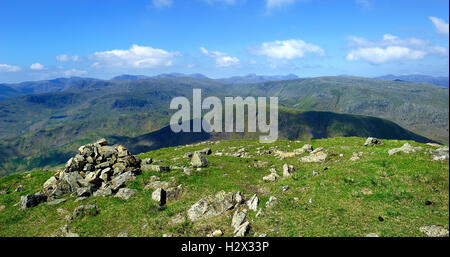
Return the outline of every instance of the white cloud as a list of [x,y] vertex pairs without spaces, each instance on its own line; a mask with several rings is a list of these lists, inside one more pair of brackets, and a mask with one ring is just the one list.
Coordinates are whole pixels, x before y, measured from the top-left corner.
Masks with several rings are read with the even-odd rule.
[[46,68],[42,65],[43,64],[38,63],[34,63],[30,65],[30,69],[33,70],[42,70]]
[[66,54],[61,54],[56,56],[57,61],[61,62],[72,61],[79,61],[80,59],[79,57],[75,55],[76,56],[70,56]]
[[421,59],[428,55],[435,55],[448,56],[448,50],[444,47],[432,45],[429,41],[415,38],[401,39],[399,37],[386,33],[381,41],[372,41],[364,38],[351,36],[349,38],[349,46],[353,49],[347,54],[346,59],[350,61],[364,60],[374,64],[380,64],[390,62],[405,60],[416,60]]
[[160,8],[169,7],[173,5],[173,1],[171,0],[152,0],[152,6],[158,8]]
[[443,20],[439,18],[431,16],[431,17],[428,18],[431,20],[435,27],[438,33],[445,36],[449,36],[449,23],[447,23]]
[[281,41],[265,42],[261,46],[251,49],[250,48],[250,53],[255,55],[266,56],[273,59],[292,59],[301,58],[310,53],[321,55],[321,56],[325,54],[324,50],[318,46],[304,42],[303,40],[290,39],[290,40]]
[[83,70],[71,69],[72,70],[67,70],[63,72],[64,76],[79,76],[87,74],[87,71]]
[[21,68],[17,66],[14,66],[6,64],[0,64],[0,72],[17,72],[21,70]]
[[114,50],[94,53],[92,57],[98,64],[97,66],[101,64],[120,67],[145,68],[151,68],[172,66],[175,57],[180,54],[177,52],[167,52],[167,51],[146,46],[141,46],[134,44],[130,49],[126,50]]
[[225,53],[220,52],[216,51],[209,51],[204,48],[205,47],[200,47],[200,49],[204,55],[214,59],[217,67],[226,67],[235,66],[240,64],[240,60],[238,58],[229,56]]

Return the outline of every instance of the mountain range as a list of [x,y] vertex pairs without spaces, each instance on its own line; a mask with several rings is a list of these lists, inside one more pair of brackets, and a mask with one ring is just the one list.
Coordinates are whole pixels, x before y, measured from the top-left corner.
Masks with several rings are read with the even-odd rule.
[[257,138],[250,133],[238,134],[172,134],[168,129],[169,117],[175,111],[168,108],[171,98],[183,95],[191,100],[193,87],[202,89],[203,97],[216,96],[222,99],[226,96],[278,96],[280,105],[280,138],[292,139],[309,139],[339,136],[376,136],[382,138],[415,140],[421,142],[437,141],[443,143],[448,143],[448,129],[449,93],[448,88],[438,87],[431,84],[414,83],[355,77],[324,77],[269,81],[260,83],[232,84],[199,76],[166,75],[149,78],[122,77],[110,80],[87,79],[77,78],[36,82],[35,85],[19,83],[12,87],[17,91],[21,88],[34,88],[34,93],[0,101],[0,174],[3,175],[49,165],[59,164],[72,155],[76,145],[88,143],[100,137],[105,137],[119,143],[123,142],[137,153],[141,151],[180,144],[185,144],[209,138],[213,139],[228,138]]

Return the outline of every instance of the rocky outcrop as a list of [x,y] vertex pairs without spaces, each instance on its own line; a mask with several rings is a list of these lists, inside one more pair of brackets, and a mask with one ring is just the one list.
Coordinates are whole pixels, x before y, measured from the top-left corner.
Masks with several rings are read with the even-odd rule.
[[137,193],[137,191],[136,189],[122,188],[120,189],[119,189],[115,196],[115,197],[127,200],[133,196]]
[[423,148],[419,147],[414,147],[409,144],[410,143],[405,143],[404,145],[399,148],[395,148],[388,151],[388,154],[391,155],[395,154],[399,152],[402,152],[408,154],[416,152],[417,150],[421,150]]
[[77,154],[67,162],[63,171],[58,172],[44,183],[43,188],[43,192],[47,197],[52,198],[66,194],[70,194],[83,197],[87,197],[91,195],[101,195],[105,196],[116,193],[120,188],[124,187],[127,181],[135,179],[135,175],[140,173],[141,160],[130,154],[128,150],[123,146],[108,146],[106,139],[102,139],[92,144],[83,145],[79,149]]
[[427,226],[423,226],[418,229],[429,237],[448,237],[449,235],[449,230],[444,228],[443,226],[437,225],[431,225]]
[[322,147],[320,147],[315,150],[311,152],[308,156],[306,156],[299,158],[299,161],[302,162],[312,163],[313,162],[324,162],[328,155]]
[[195,221],[208,218],[213,217],[220,215],[233,208],[237,203],[235,196],[232,192],[227,193],[224,191],[219,191],[216,195],[203,198],[198,201],[193,205],[191,207],[187,212],[188,217],[191,221]]

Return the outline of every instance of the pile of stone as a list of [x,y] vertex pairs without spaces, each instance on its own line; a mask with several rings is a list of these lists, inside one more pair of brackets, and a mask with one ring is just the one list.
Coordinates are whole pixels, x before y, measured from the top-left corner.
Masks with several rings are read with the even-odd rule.
[[[108,196],[117,193],[120,189],[124,187],[126,182],[134,179],[141,171],[141,160],[133,155],[122,145],[108,146],[106,139],[102,139],[92,144],[83,145],[78,149],[79,153],[77,154],[67,162],[63,171],[58,172],[44,183],[43,188],[43,194],[50,199],[67,194],[80,197],[99,196]],[[125,191],[120,192],[120,195],[126,195],[125,198],[135,192]]]

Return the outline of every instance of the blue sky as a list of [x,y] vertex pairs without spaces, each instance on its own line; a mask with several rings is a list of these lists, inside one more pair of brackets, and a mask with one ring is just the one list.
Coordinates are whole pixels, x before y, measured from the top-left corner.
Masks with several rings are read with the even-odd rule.
[[253,73],[269,75],[293,73],[302,77],[346,74],[371,77],[387,74],[425,74],[437,76],[448,76],[449,64],[449,10],[448,1],[440,0],[406,1],[358,0],[137,0],[132,1],[112,0],[42,0],[38,1],[12,0],[0,0],[0,82],[14,82],[76,76],[108,78],[124,73],[150,75],[173,72],[192,73],[201,73],[214,78]]

